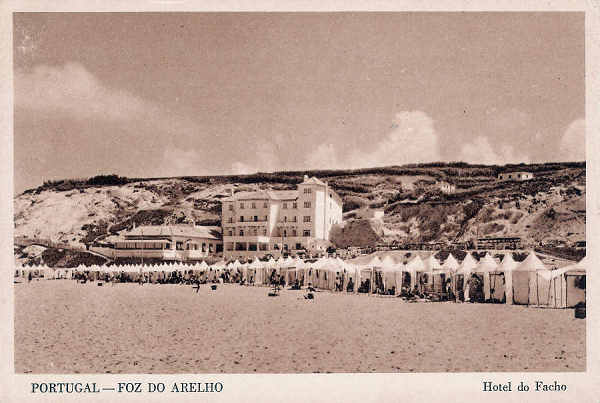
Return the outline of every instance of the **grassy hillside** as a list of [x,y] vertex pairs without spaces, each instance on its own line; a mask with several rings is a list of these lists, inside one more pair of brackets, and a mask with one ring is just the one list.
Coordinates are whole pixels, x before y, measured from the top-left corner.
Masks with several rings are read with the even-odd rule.
[[[37,188],[28,190],[14,198],[15,236],[47,239],[80,247],[98,240],[110,240],[121,231],[142,224],[196,223],[207,225],[220,225],[221,199],[227,196],[227,189],[233,187],[235,191],[263,189],[292,189],[301,182],[304,174],[316,176],[329,183],[343,199],[345,224],[333,231],[339,247],[350,244],[365,246],[385,240],[410,241],[467,240],[480,236],[520,236],[531,240],[558,239],[570,241],[585,239],[585,163],[562,163],[498,166],[470,165],[458,162],[425,164],[353,170],[260,173],[251,175],[137,179],[107,175],[86,179],[75,179],[47,182]],[[525,183],[497,182],[497,173],[511,170],[527,170],[535,173],[535,179]],[[358,209],[384,209],[385,217],[382,225],[371,222],[353,222]],[[456,193],[448,195],[441,193],[435,184],[441,180],[457,185]]]

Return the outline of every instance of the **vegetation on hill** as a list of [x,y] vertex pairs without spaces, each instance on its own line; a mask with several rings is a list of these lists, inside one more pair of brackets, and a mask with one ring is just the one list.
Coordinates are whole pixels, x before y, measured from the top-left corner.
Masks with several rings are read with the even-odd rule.
[[[70,179],[51,181],[15,197],[15,236],[32,239],[47,239],[53,242],[81,247],[99,240],[110,242],[115,235],[134,226],[172,224],[220,225],[221,199],[228,196],[228,190],[293,189],[302,181],[304,175],[316,176],[328,183],[342,198],[345,223],[331,231],[338,246],[369,246],[382,242],[463,242],[486,236],[519,236],[535,244],[548,239],[556,239],[568,243],[585,239],[585,162],[496,166],[472,165],[461,162],[451,162],[346,170],[328,170],[261,173],[244,175],[167,178],[126,178],[115,175],[101,175],[86,179]],[[535,179],[525,182],[503,182],[496,180],[498,173],[517,170],[534,172]],[[371,220],[355,220],[359,209],[383,209],[386,214],[382,223]],[[444,194],[438,186],[440,180],[456,184],[456,193]]]

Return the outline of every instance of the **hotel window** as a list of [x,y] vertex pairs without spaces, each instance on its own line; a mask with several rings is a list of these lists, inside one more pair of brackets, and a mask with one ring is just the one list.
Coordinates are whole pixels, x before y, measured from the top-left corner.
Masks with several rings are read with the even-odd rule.
[[240,209],[244,209],[244,203],[240,203]]
[[305,237],[309,237],[311,236],[310,234],[310,230],[304,230],[303,232],[303,236]]
[[258,221],[258,216],[255,216],[253,217],[255,222]]
[[304,194],[308,194],[312,193],[312,189],[310,188],[304,188],[303,194],[304,192]]
[[241,229],[239,231],[239,236],[244,236],[244,231],[245,230]]
[[228,210],[231,211],[233,211],[233,204],[229,204],[228,206]]
[[256,203],[254,202],[253,201],[251,205],[252,209],[255,209],[256,207]]
[[292,236],[295,237],[297,236],[297,232],[294,228],[292,231]]
[[298,250],[300,250],[302,247],[301,243],[296,243],[295,249]]
[[233,223],[233,217],[229,217],[228,221],[229,223]]
[[165,245],[165,249],[171,249],[171,244],[170,243],[166,243]]
[[311,222],[311,216],[304,216],[303,218],[303,222]]
[[268,204],[269,203],[265,202],[264,201],[263,208],[268,208]]
[[310,208],[311,206],[311,202],[307,201],[305,201],[304,204],[304,208]]
[[297,202],[293,202],[293,209],[297,209]]
[[240,222],[244,222],[244,216],[240,216]]
[[228,232],[228,236],[233,236],[233,231],[229,230]]
[[268,229],[264,228],[262,230],[262,235],[265,236],[267,235],[267,230]]
[[284,216],[284,222],[287,222],[287,216]]
[[287,230],[284,230],[283,233],[283,237],[287,237]]
[[287,209],[287,203],[283,203],[283,207],[281,208],[286,209]]
[[293,216],[292,218],[292,222],[297,222],[297,216]]

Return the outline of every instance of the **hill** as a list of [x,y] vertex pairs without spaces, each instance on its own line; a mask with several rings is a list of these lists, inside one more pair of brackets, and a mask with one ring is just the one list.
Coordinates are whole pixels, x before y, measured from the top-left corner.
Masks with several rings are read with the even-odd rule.
[[[466,241],[483,236],[519,236],[534,242],[551,239],[569,242],[585,239],[585,163],[560,163],[496,166],[470,165],[461,162],[425,164],[353,170],[280,172],[230,176],[166,178],[125,178],[112,175],[48,182],[37,188],[28,190],[14,198],[14,234],[18,238],[47,240],[80,248],[97,240],[111,241],[118,232],[143,224],[196,223],[202,225],[220,225],[221,199],[227,196],[227,189],[232,188],[236,191],[264,189],[294,189],[306,174],[324,179],[343,198],[345,223],[334,231],[333,241],[338,246],[367,246],[383,241],[414,242],[447,241]],[[535,179],[525,182],[499,182],[496,178],[499,173],[515,170],[535,172]],[[385,212],[383,222],[357,219],[357,212],[382,208]],[[456,185],[456,193],[444,194],[437,186],[443,181]]]

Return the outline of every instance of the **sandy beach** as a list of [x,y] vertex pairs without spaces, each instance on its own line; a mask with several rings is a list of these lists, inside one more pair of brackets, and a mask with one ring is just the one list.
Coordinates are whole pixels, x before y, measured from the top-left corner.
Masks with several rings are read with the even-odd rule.
[[317,292],[315,300],[304,300],[304,291],[283,290],[278,298],[267,297],[268,288],[239,286],[235,284],[219,285],[215,292],[203,284],[197,294],[190,286],[121,284],[98,286],[94,283],[81,284],[68,280],[35,281],[15,285],[15,369],[17,373],[301,373],[324,372],[378,372],[585,371],[585,320],[575,319],[571,309],[542,309],[491,304],[407,303],[397,298],[375,297]]

